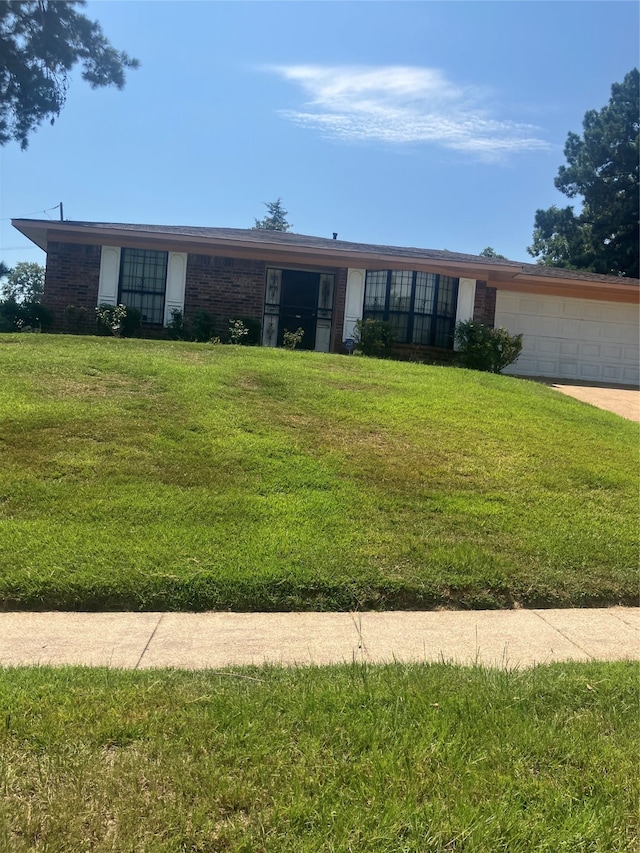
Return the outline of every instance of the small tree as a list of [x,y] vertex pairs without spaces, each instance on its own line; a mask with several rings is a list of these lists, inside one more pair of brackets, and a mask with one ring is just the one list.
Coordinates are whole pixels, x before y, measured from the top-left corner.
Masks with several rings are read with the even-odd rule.
[[390,355],[397,336],[395,327],[387,321],[370,318],[356,320],[354,337],[356,344],[356,350],[363,355],[380,358],[384,358]]
[[254,219],[253,230],[266,230],[283,232],[287,232],[291,230],[292,226],[286,219],[288,212],[283,208],[280,197],[274,202],[264,203],[268,211],[268,215],[261,220]]
[[44,291],[45,271],[44,267],[39,264],[31,262],[20,262],[12,269],[6,271],[1,290],[3,298],[21,303],[26,302],[39,302]]
[[458,322],[455,331],[455,340],[459,353],[459,361],[462,366],[472,369],[497,373],[501,372],[504,368],[516,361],[522,349],[522,334],[512,336],[503,328],[495,329],[474,321]]

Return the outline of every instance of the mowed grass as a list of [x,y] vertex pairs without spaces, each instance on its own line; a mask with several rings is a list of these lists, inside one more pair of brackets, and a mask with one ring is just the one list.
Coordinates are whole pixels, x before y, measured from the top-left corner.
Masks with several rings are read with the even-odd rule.
[[638,727],[639,681],[634,663],[556,664],[512,672],[440,665],[373,667],[357,664],[321,669],[260,668],[213,672],[16,669],[0,673],[0,848],[10,853],[100,851],[159,853],[181,851],[364,851],[398,853],[437,851],[551,853],[638,851],[639,752]]
[[534,383],[450,368],[265,349],[164,342],[33,335],[0,336],[0,605],[6,608],[253,609],[261,610],[579,605],[637,601],[638,426]]

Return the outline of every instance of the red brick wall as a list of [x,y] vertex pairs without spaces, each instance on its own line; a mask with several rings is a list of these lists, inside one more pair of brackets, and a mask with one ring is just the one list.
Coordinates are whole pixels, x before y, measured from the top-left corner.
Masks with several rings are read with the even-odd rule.
[[484,324],[493,328],[495,320],[496,288],[488,287],[486,282],[482,281],[476,281],[476,287],[473,320]]
[[189,254],[187,263],[184,316],[188,319],[199,309],[222,321],[226,329],[229,319],[241,318],[251,318],[262,322],[266,273],[266,263],[261,261],[193,254]]
[[[226,330],[230,318],[252,318],[262,323],[264,304],[267,263],[263,261],[195,254],[189,254],[187,264],[184,315],[188,319],[198,310],[206,311]],[[81,331],[69,323],[64,310],[71,305],[86,309],[88,330],[94,328],[98,292],[101,252],[100,246],[53,242],[49,244],[43,302],[54,311],[54,331]],[[341,351],[346,289],[347,269],[317,267],[318,271],[336,274],[333,316],[332,351]]]
[[[187,267],[184,316],[188,319],[198,310],[205,311],[216,319],[222,330],[227,328],[229,318],[252,318],[262,323],[264,307],[267,262],[215,256],[189,254]],[[336,282],[334,296],[332,346],[332,351],[341,351],[342,331],[344,315],[347,269],[317,267],[318,271],[336,274]]]
[[53,330],[58,331],[69,331],[65,310],[70,305],[87,310],[87,322],[91,327],[95,326],[95,308],[97,304],[101,251],[100,246],[50,242],[48,248],[43,303],[54,312],[54,321]]

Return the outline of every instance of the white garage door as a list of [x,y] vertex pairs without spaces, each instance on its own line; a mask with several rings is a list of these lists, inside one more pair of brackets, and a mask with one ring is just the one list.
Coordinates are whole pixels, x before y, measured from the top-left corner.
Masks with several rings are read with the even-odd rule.
[[504,327],[512,334],[523,333],[523,350],[517,362],[504,372],[516,375],[534,376],[627,384],[638,384],[640,379],[638,307],[633,304],[497,291],[495,325]]

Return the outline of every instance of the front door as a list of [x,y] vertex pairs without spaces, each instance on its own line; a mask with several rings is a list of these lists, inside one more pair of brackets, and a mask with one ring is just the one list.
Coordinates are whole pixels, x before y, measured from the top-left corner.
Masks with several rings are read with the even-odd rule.
[[318,298],[320,277],[319,273],[293,270],[283,270],[282,275],[278,345],[282,346],[284,331],[296,332],[299,327],[303,330],[304,334],[298,348],[306,350],[315,350]]
[[263,346],[282,346],[285,331],[294,332],[302,328],[303,335],[298,347],[302,349],[329,352],[331,348],[331,337],[335,276],[334,272],[316,272],[299,270],[267,268],[262,336]]

